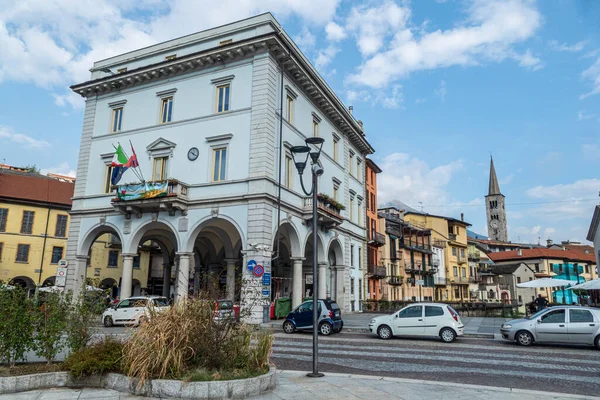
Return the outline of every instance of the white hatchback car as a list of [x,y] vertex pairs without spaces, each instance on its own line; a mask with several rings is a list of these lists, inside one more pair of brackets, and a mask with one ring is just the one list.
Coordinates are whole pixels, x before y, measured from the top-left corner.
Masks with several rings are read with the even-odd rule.
[[395,336],[412,336],[439,337],[445,342],[449,343],[454,341],[456,337],[464,335],[464,326],[458,313],[450,306],[446,304],[434,303],[417,303],[408,306],[393,314],[381,316],[372,319],[369,324],[369,328],[370,332],[377,335],[382,339],[389,339]]
[[166,297],[158,296],[141,296],[139,297],[132,297],[122,300],[116,305],[106,309],[102,316],[102,321],[105,327],[109,327],[116,325],[128,325],[137,326],[150,318],[151,310],[155,312],[161,312],[169,308],[169,302]]

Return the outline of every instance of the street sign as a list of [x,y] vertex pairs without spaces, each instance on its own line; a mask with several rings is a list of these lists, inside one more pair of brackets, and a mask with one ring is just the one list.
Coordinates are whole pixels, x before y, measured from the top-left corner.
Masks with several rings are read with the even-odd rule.
[[66,268],[68,265],[68,261],[65,259],[61,259],[60,261],[59,259],[58,266],[62,268]]
[[424,280],[416,280],[416,285],[423,286],[424,284]]
[[264,268],[261,264],[257,264],[253,269],[253,274],[257,277],[258,277],[262,276],[264,272]]
[[271,273],[269,272],[265,272],[263,276],[263,286],[271,286]]
[[257,264],[258,263],[254,260],[249,260],[247,264],[247,267],[249,271],[253,271],[254,268]]
[[66,277],[67,273],[67,268],[63,268],[59,267],[58,269],[57,267],[57,277]]
[[59,267],[57,270],[55,281],[55,285],[58,286],[62,286],[62,287],[66,286],[66,284],[67,268]]
[[270,290],[262,290],[262,296],[265,297],[270,297]]

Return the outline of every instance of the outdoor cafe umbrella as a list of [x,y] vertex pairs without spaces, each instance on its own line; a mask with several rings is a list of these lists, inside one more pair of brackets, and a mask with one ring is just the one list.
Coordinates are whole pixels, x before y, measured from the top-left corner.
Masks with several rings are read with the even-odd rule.
[[60,292],[62,291],[62,287],[56,286],[47,286],[45,287],[40,287],[39,290],[41,292],[52,292],[52,293],[56,292]]
[[600,279],[596,279],[594,280],[588,281],[571,287],[571,289],[592,290],[600,290]]
[[569,280],[546,278],[541,279],[533,280],[517,284],[517,287],[522,288],[544,288],[563,287],[567,287],[574,283]]

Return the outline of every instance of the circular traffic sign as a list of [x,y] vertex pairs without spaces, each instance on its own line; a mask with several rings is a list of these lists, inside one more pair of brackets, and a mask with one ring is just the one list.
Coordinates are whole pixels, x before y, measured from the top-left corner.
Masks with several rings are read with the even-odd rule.
[[258,263],[254,260],[249,260],[247,264],[247,267],[249,271],[253,271],[253,270],[257,264]]
[[58,274],[58,276],[65,276],[65,271],[59,271]]
[[261,264],[257,264],[253,269],[253,274],[258,277],[262,276],[264,272],[264,268]]

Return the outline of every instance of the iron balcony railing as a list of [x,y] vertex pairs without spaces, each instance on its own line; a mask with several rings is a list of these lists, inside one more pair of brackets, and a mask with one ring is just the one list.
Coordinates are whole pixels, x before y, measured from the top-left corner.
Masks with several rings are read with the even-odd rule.
[[386,275],[386,270],[385,266],[372,265],[368,265],[368,274],[369,274],[374,278],[384,278]]
[[398,286],[403,284],[403,277],[401,276],[390,276],[388,279],[388,284]]
[[437,285],[447,285],[447,283],[448,281],[446,277],[442,277],[434,276],[434,284]]
[[386,241],[385,239],[385,235],[382,234],[378,232],[371,232],[371,239],[369,244],[371,244],[381,246],[385,245]]

